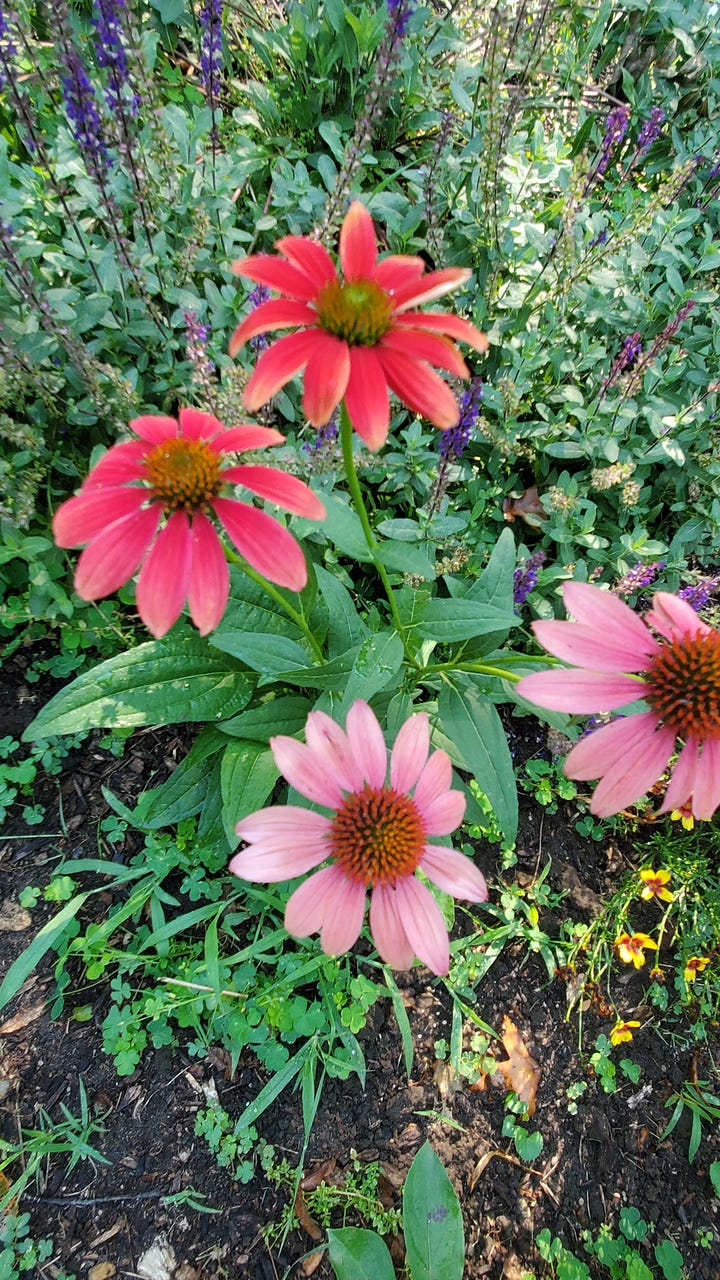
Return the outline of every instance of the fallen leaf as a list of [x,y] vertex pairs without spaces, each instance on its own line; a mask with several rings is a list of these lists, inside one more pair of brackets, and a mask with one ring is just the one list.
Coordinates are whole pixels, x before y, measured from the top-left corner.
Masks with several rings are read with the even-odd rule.
[[305,1256],[299,1264],[298,1269],[299,1274],[304,1277],[308,1277],[314,1274],[321,1262],[327,1250],[323,1247],[322,1249],[316,1250]]
[[137,1263],[137,1274],[144,1280],[172,1280],[177,1264],[174,1250],[164,1235],[158,1235],[148,1249],[142,1254]]
[[121,1217],[109,1228],[88,1242],[88,1247],[96,1248],[112,1239],[127,1226],[126,1219]]
[[526,1103],[529,1117],[534,1114],[536,1094],[540,1076],[539,1066],[529,1053],[516,1026],[505,1014],[503,1024],[502,1043],[508,1055],[507,1059],[498,1062],[497,1067],[502,1072],[507,1089],[515,1092],[520,1100]]
[[298,1188],[294,1203],[294,1212],[299,1224],[310,1237],[313,1241],[318,1242],[323,1238],[323,1232],[312,1218],[309,1213],[302,1189]]
[[12,899],[5,899],[0,908],[0,931],[9,932],[22,932],[31,925],[31,914]]
[[301,1190],[306,1191],[311,1191],[316,1189],[323,1182],[338,1185],[338,1177],[334,1177],[337,1163],[337,1159],[334,1157],[324,1161],[312,1170],[304,1175],[300,1183]]
[[106,1261],[97,1264],[89,1269],[87,1280],[109,1280],[116,1275],[116,1268],[114,1264]]
[[444,1102],[455,1095],[461,1087],[455,1076],[454,1070],[451,1064],[443,1059],[436,1059],[433,1069],[433,1078],[441,1099]]
[[2,1024],[0,1027],[0,1035],[8,1035],[22,1030],[39,1017],[43,1012],[45,1008],[45,1002],[43,1001],[22,1010]]
[[522,519],[528,526],[534,529],[540,528],[543,521],[546,517],[546,513],[538,494],[537,486],[531,486],[525,490],[519,498],[508,497],[504,499],[502,508],[505,522],[513,523],[517,518]]

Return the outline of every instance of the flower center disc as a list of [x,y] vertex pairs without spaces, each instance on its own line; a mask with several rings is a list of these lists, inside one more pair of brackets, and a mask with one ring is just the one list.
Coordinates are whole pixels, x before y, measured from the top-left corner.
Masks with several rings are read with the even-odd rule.
[[343,284],[333,279],[321,288],[316,303],[319,325],[327,332],[344,339],[351,345],[374,346],[389,328],[393,304],[388,294],[375,281],[363,280]]
[[720,633],[712,632],[692,636],[686,635],[681,639],[664,645],[659,655],[652,659],[646,675],[648,690],[646,698],[652,708],[668,726],[685,739],[692,738],[703,741],[720,739]]
[[147,477],[168,510],[184,509],[190,511],[202,508],[220,491],[220,469],[218,455],[204,442],[176,437],[158,445],[146,458],[145,465]]
[[362,791],[349,795],[336,813],[330,833],[331,853],[349,879],[367,884],[393,884],[399,879],[412,875],[421,860],[426,839],[424,827],[412,798],[386,787],[375,789],[366,785]]

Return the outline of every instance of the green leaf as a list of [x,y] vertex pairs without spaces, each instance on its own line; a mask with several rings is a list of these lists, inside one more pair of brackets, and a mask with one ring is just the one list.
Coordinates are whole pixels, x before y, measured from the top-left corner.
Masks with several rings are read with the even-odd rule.
[[253,670],[265,675],[274,675],[294,666],[301,669],[306,667],[312,655],[295,640],[283,635],[224,630],[222,635],[213,634],[211,642],[214,646],[242,662]]
[[[302,632],[274,599],[256,583],[239,569],[231,566],[230,575],[231,585],[227,608],[219,625],[212,634],[211,640],[213,644],[232,633],[253,633],[285,635],[298,641],[302,640]],[[297,603],[297,596],[290,592],[282,592],[294,608]],[[217,647],[224,648],[221,642]]]
[[404,654],[403,644],[399,636],[393,632],[369,635],[359,648],[351,671],[348,678],[342,702],[342,710],[346,711],[358,697],[368,701],[378,692],[386,687],[401,668]]
[[530,1133],[521,1126],[516,1124],[513,1135],[514,1144],[519,1158],[525,1162],[532,1163],[541,1152],[544,1144],[542,1133],[536,1132]]
[[656,1261],[661,1268],[664,1280],[683,1280],[684,1273],[683,1260],[681,1253],[671,1241],[665,1240],[653,1248]]
[[717,1196],[720,1197],[720,1161],[714,1161],[709,1167],[709,1176],[714,1189]]
[[332,658],[343,653],[349,648],[363,641],[369,633],[368,627],[359,615],[350,593],[336,577],[321,566],[316,566],[317,579],[320,592],[328,608],[329,617],[328,648],[329,657]]
[[276,1072],[250,1103],[245,1108],[235,1123],[234,1134],[238,1137],[248,1127],[254,1123],[296,1076],[307,1060],[316,1055],[317,1051],[315,1039],[306,1042],[298,1051],[280,1070]]
[[516,561],[516,551],[514,538],[510,529],[505,529],[496,542],[487,565],[478,579],[470,588],[466,594],[468,598],[486,603],[494,606],[506,614],[514,614],[514,572]]
[[344,692],[348,678],[360,651],[361,646],[357,645],[327,662],[317,666],[300,669],[290,669],[277,674],[288,683],[299,686],[335,692]]
[[350,1227],[336,1230],[328,1229],[327,1236],[329,1258],[334,1270],[337,1280],[395,1280],[395,1273],[390,1254],[384,1242],[376,1232],[367,1229]]
[[273,698],[266,702],[248,709],[216,726],[222,734],[251,741],[267,743],[270,737],[280,733],[293,736],[303,729],[312,706],[309,700],[298,695],[287,695]]
[[221,784],[223,807],[223,824],[229,842],[233,846],[236,841],[235,828],[237,823],[249,814],[262,807],[273,789],[278,778],[278,771],[270,749],[262,743],[238,740],[229,743],[223,755],[221,767]]
[[487,603],[466,597],[459,599],[436,598],[430,600],[419,621],[412,628],[420,637],[446,643],[472,639],[480,635],[496,632],[505,635],[513,627],[518,625],[519,620],[513,611],[508,611]]
[[517,834],[518,818],[517,790],[512,759],[501,720],[494,705],[482,697],[470,682],[463,681],[463,689],[444,684],[438,699],[438,716],[440,728],[454,746],[457,754],[451,757],[459,767],[471,773],[492,804],[503,835],[508,843],[513,843]]
[[8,970],[0,987],[0,1010],[15,996],[25,980],[74,918],[93,891],[90,890],[74,897],[53,917],[41,929],[26,949],[22,951]]
[[350,506],[347,500],[336,494],[327,493],[323,491],[320,495],[326,508],[326,517],[322,525],[322,532],[337,548],[343,554],[362,563],[372,560],[359,517]]
[[377,545],[376,552],[377,558],[389,570],[405,574],[412,574],[431,581],[436,577],[434,564],[422,549],[407,542],[384,540]]
[[385,980],[389,991],[402,1042],[404,1064],[408,1078],[411,1076],[414,1052],[413,1045],[412,1032],[406,1008],[400,991],[389,968],[385,966],[384,971]]
[[442,1164],[430,1144],[426,1142],[417,1154],[408,1173],[403,1194],[403,1218],[407,1258],[414,1280],[462,1280],[464,1265],[464,1234],[462,1216],[459,1201]]
[[247,704],[254,686],[254,678],[238,670],[234,662],[220,654],[196,634],[183,629],[169,639],[146,643],[110,659],[82,675],[50,700],[25,732],[23,740],[32,741],[52,735],[73,734],[96,727],[123,727],[213,720],[234,714]]
[[210,771],[207,762],[209,757],[226,745],[222,735],[210,725],[198,736],[187,754],[164,784],[147,793],[142,812],[142,825],[153,830],[175,824],[198,812],[201,808],[207,792]]

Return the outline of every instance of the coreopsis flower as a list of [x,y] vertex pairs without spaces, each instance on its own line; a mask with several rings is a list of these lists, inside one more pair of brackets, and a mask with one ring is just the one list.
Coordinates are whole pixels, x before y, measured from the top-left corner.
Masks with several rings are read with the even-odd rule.
[[645,933],[636,932],[632,934],[626,933],[619,935],[615,942],[616,949],[621,960],[628,964],[632,963],[639,970],[645,963],[644,950],[658,950],[657,943]]
[[271,515],[233,497],[230,487],[239,484],[261,498],[310,519],[322,519],[326,508],[301,480],[270,467],[255,465],[227,465],[229,455],[276,445],[285,439],[277,431],[245,423],[228,429],[213,416],[192,408],[183,408],[178,419],[146,414],[129,423],[137,438],[111,447],[89,474],[79,493],[62,504],[54,516],[53,531],[57,544],[66,547],[88,544],[79,559],[74,586],[81,599],[93,600],[112,593],[131,578],[141,564],[136,597],[139,615],[155,637],[162,637],[176,621],[187,599],[192,619],[202,635],[214,629],[225,611],[229,592],[229,567],[213,517],[217,519],[235,547],[254,569],[275,583],[299,592],[307,582],[307,569],[303,553],[295,538]]
[[710,964],[710,957],[690,956],[687,961],[683,973],[685,981],[689,983],[694,982],[698,974],[702,973],[706,967]]
[[641,898],[649,901],[654,897],[670,902],[674,901],[676,895],[666,887],[671,879],[670,873],[664,869],[655,870],[651,869],[640,870],[640,878],[643,882],[643,887],[640,893]]
[[647,709],[614,720],[582,740],[569,753],[564,768],[568,777],[584,780],[601,778],[589,807],[596,816],[607,817],[637,800],[663,775],[675,751],[679,750],[660,812],[669,812],[690,804],[695,819],[710,819],[720,803],[720,632],[701,621],[689,604],[668,593],[658,592],[644,620],[611,594],[589,584],[573,582],[564,584],[563,599],[577,621],[539,621],[532,624],[539,642],[553,655],[574,665],[576,670],[559,669],[531,674],[519,682],[518,691],[527,699],[549,709],[586,714],[612,711],[642,699]]
[[471,375],[453,340],[463,341],[481,352],[488,350],[487,338],[466,320],[452,314],[418,311],[416,307],[463,285],[471,276],[470,270],[451,267],[424,275],[426,265],[420,257],[393,255],[378,261],[376,237],[370,212],[358,201],[352,203],[342,225],[339,244],[340,274],[325,247],[308,237],[286,236],[275,244],[281,256],[259,254],[234,262],[233,271],[282,295],[255,308],[234,332],[228,348],[232,356],[251,338],[276,328],[297,330],[277,340],[261,355],[244,391],[245,408],[255,412],[291,379],[304,370],[303,410],[314,427],[325,426],[343,399],[354,428],[373,452],[385,442],[389,427],[389,387],[409,409],[427,418],[442,430],[456,426],[461,412],[452,393],[431,365],[465,379]]
[[461,822],[465,808],[465,795],[451,787],[451,762],[443,749],[429,754],[429,718],[422,711],[410,717],[399,730],[389,760],[381,726],[368,704],[358,699],[348,711],[345,731],[323,711],[311,712],[307,720],[305,745],[288,736],[271,737],[270,746],[278,769],[297,792],[330,812],[326,814],[292,805],[267,807],[241,820],[235,830],[248,845],[231,860],[230,869],[242,879],[272,883],[287,880],[321,867],[292,893],[285,911],[285,928],[299,938],[320,931],[323,951],[334,956],[351,949],[362,929],[368,889],[371,893],[369,924],[379,954],[386,963],[398,969],[410,967],[416,954],[435,974],[446,975],[449,967],[449,939],[441,911],[427,886],[415,874],[419,871],[447,894],[474,902],[485,901],[488,893],[483,875],[467,857],[449,847],[430,843],[432,837],[448,836]]
[[670,817],[672,821],[680,821],[684,830],[693,830],[694,826],[694,818],[692,812],[691,803],[687,803],[678,809],[671,810]]
[[616,1046],[624,1042],[630,1042],[633,1038],[633,1030],[641,1026],[640,1020],[618,1020],[610,1032],[609,1038],[611,1043]]

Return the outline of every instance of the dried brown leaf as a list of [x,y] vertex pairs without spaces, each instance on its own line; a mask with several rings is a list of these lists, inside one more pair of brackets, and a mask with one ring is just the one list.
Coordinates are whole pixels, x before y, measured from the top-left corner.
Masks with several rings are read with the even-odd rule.
[[20,1011],[0,1026],[0,1035],[8,1035],[22,1030],[39,1017],[43,1012],[45,1008],[45,1002],[41,1001]]
[[546,518],[546,513],[538,494],[537,486],[531,486],[525,490],[519,498],[508,497],[503,500],[503,515],[506,522],[512,523],[518,518],[522,519],[528,526],[534,529],[541,528],[542,521]]
[[506,1088],[515,1092],[520,1100],[526,1103],[529,1117],[534,1113],[537,1089],[540,1078],[540,1069],[538,1064],[530,1055],[517,1028],[510,1018],[504,1015],[503,1024],[502,1042],[508,1057],[497,1064],[505,1080]]
[[318,1242],[323,1239],[323,1232],[312,1218],[309,1212],[302,1189],[298,1188],[294,1203],[294,1212],[299,1224],[306,1232],[313,1241]]
[[5,899],[0,907],[0,931],[9,932],[22,932],[31,925],[31,914],[12,899]]
[[111,1280],[116,1274],[116,1267],[112,1262],[104,1261],[96,1264],[89,1269],[87,1280]]
[[298,1272],[301,1276],[306,1277],[312,1276],[319,1266],[326,1252],[325,1247],[314,1251],[303,1258],[299,1264],[298,1268]]
[[337,1162],[336,1156],[322,1162],[309,1172],[305,1173],[300,1183],[300,1187],[302,1191],[310,1191],[314,1190],[323,1182],[337,1185],[338,1181],[335,1173]]

